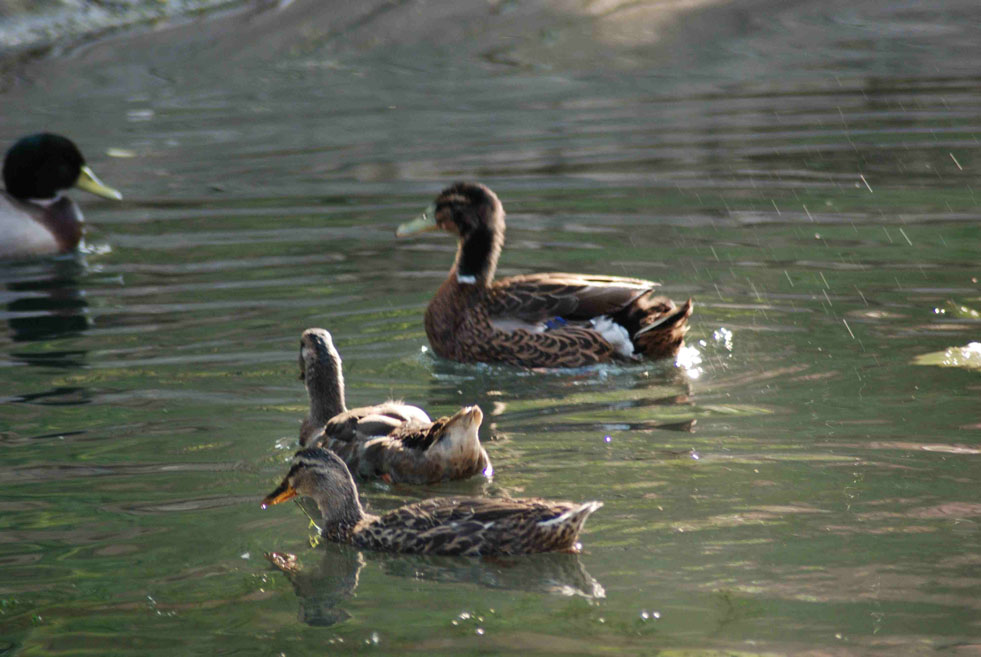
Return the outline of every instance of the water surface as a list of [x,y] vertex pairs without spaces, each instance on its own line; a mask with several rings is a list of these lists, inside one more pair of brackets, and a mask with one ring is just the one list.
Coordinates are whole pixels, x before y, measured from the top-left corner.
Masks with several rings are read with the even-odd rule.
[[[978,12],[973,2],[945,2],[942,11],[904,3],[703,3],[672,14],[654,4],[601,5],[360,3],[335,8],[312,0],[116,36],[19,67],[7,78],[0,111],[2,142],[41,128],[73,135],[100,176],[127,195],[121,205],[78,195],[89,221],[87,246],[80,256],[0,265],[0,463],[0,654],[529,654],[975,654],[981,647],[978,371],[916,364],[916,358],[979,340],[978,176],[981,99]],[[299,334],[308,326],[329,327],[343,356],[351,406],[397,396],[440,415],[476,401],[487,413],[481,435],[495,464],[495,477],[417,489],[366,484],[362,498],[376,512],[431,494],[502,494],[605,501],[587,525],[581,553],[489,562],[389,556],[309,543],[306,517],[291,504],[261,512],[257,504],[285,472],[306,402],[295,364]],[[652,278],[674,299],[696,298],[688,349],[678,361],[545,374],[442,362],[427,352],[421,312],[453,259],[448,237],[395,242],[393,228],[422,209],[445,184],[477,178],[498,191],[508,211],[508,239],[499,273],[566,270]],[[305,569],[291,581],[262,558],[268,550],[297,553]]]

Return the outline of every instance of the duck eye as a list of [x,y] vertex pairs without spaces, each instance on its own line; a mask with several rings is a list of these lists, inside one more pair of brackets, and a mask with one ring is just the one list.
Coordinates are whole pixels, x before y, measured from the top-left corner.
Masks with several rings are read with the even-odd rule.
[[461,234],[469,229],[468,223],[465,219],[465,208],[456,205],[440,207],[435,214],[435,223],[442,229],[455,234]]

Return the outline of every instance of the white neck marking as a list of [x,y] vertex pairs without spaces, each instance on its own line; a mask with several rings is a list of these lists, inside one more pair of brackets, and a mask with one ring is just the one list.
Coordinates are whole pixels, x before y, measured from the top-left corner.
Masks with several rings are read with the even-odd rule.
[[477,281],[476,276],[470,275],[463,275],[457,272],[457,281],[462,284],[476,284]]
[[54,197],[45,199],[27,199],[30,203],[44,207],[49,207],[54,204],[61,200],[63,196],[63,192],[59,191]]

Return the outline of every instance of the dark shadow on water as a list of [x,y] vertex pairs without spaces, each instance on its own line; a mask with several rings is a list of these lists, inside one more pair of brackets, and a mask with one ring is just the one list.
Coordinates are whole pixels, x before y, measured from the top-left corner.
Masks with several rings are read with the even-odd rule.
[[20,361],[28,365],[51,367],[76,368],[85,365],[87,352],[80,350],[66,350],[64,351],[51,351],[42,353],[22,352],[10,352],[10,357],[15,360]]
[[20,394],[10,399],[10,403],[19,403],[44,406],[73,406],[91,403],[90,391],[84,388],[76,387],[60,387],[41,392]]

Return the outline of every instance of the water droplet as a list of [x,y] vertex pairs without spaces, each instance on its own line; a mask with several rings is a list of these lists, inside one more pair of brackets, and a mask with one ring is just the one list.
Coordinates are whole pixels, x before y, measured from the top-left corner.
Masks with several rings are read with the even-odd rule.
[[725,327],[721,327],[713,332],[713,338],[717,343],[721,343],[726,350],[731,352],[733,348],[733,332]]

